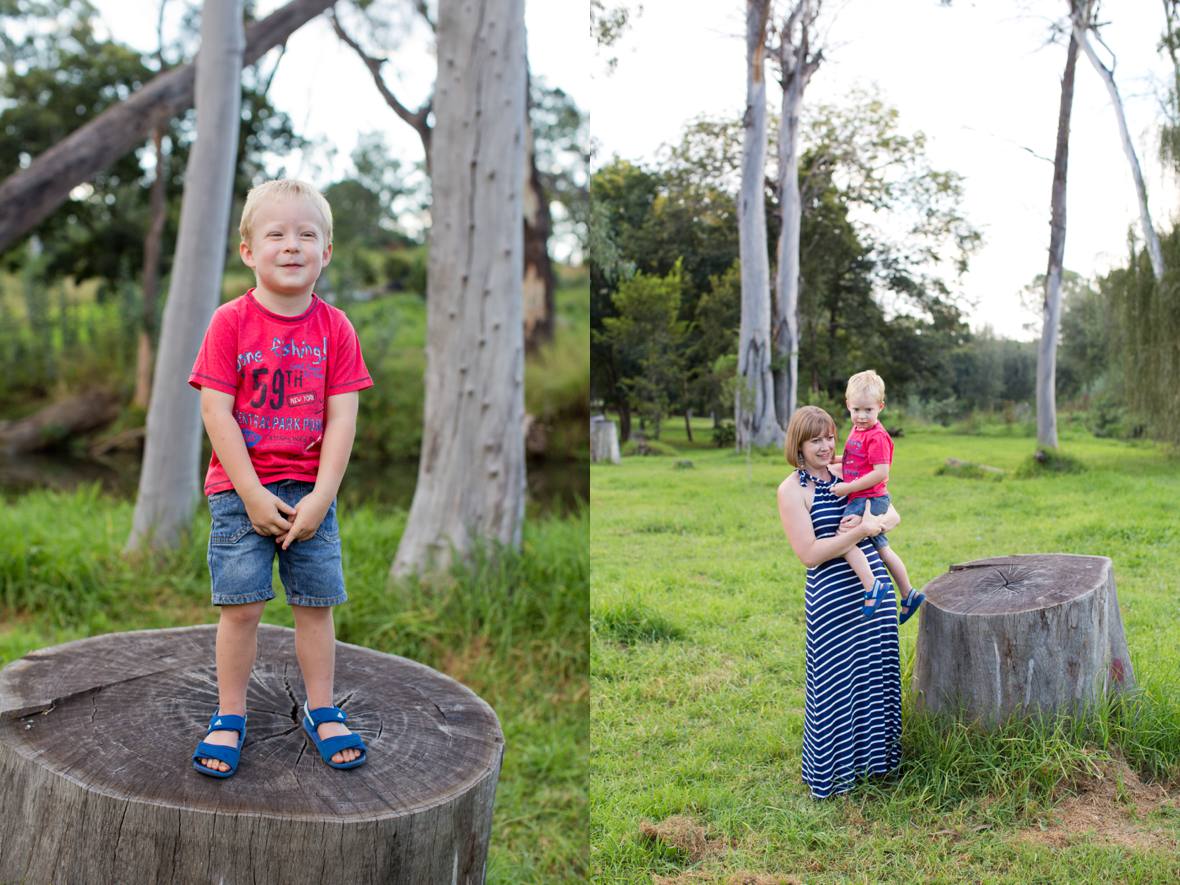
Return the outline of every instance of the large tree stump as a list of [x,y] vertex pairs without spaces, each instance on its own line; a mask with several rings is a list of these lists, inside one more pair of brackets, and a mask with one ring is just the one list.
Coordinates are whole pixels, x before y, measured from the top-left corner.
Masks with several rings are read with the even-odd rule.
[[596,415],[591,418],[591,460],[596,463],[600,462],[619,463],[621,459],[617,427],[614,421]]
[[926,586],[927,600],[922,607],[912,684],[916,706],[935,712],[959,713],[983,726],[991,728],[1014,715],[1046,715],[1083,709],[1108,691],[1134,688],[1134,679],[1117,600],[1111,560],[1107,557],[1057,554],[1004,556],[956,565]]
[[305,694],[289,629],[262,625],[258,637],[258,657],[248,689],[247,736],[238,773],[225,781],[194,772],[189,759],[217,704],[214,658],[215,628],[209,626],[105,635],[34,652],[0,672],[0,882],[40,883],[389,883],[482,882],[484,875],[495,790],[504,744],[497,717],[487,704],[458,682],[413,661],[338,642],[336,703],[349,713],[349,726],[366,740],[369,761],[359,768],[341,771],[326,767],[298,723]]

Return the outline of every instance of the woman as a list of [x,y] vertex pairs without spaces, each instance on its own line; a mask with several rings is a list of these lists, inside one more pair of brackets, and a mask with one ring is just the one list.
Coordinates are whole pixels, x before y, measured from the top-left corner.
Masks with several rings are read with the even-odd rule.
[[835,422],[825,410],[809,405],[795,411],[786,430],[785,456],[796,469],[778,488],[778,506],[783,528],[797,557],[808,567],[805,591],[806,637],[806,691],[802,776],[816,799],[850,790],[859,776],[891,771],[900,763],[900,668],[896,606],[891,593],[868,621],[862,617],[862,587],[843,555],[856,544],[865,553],[875,576],[888,581],[888,573],[868,537],[894,528],[901,520],[892,506],[884,515],[840,520],[846,501],[829,490],[840,479],[829,466],[835,452]]

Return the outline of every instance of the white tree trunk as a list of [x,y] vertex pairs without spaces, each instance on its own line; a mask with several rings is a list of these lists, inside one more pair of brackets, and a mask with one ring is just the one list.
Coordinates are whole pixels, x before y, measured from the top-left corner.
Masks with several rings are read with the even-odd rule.
[[1051,204],[1051,237],[1045,285],[1042,332],[1037,361],[1037,447],[1055,449],[1058,445],[1055,398],[1055,363],[1060,319],[1061,281],[1066,228],[1066,189],[1070,122],[1078,46],[1076,37],[1071,33],[1061,91]]
[[1160,239],[1154,228],[1149,208],[1145,182],[1133,143],[1129,133],[1120,94],[1115,83],[1112,68],[1108,69],[1099,59],[1087,37],[1086,31],[1075,18],[1073,28],[1075,38],[1103,81],[1111,98],[1118,125],[1121,142],[1132,173],[1139,205],[1141,223],[1155,279],[1161,281],[1165,268]]
[[428,328],[425,415],[418,479],[408,521],[391,570],[394,576],[446,568],[454,554],[463,558],[480,539],[519,547],[525,494],[522,303],[523,177],[525,165],[525,53],[523,0],[441,0],[437,27],[438,74],[432,147],[432,218],[428,272]]
[[805,87],[822,59],[822,51],[811,51],[811,38],[822,0],[796,0],[782,30],[779,47],[783,91],[779,135],[779,187],[781,226],[778,244],[774,325],[775,354],[779,367],[775,372],[776,409],[780,426],[785,428],[797,405],[798,379],[798,300],[800,277],[800,254],[801,202],[798,184],[798,142],[799,118]]
[[771,366],[769,260],[768,256],[764,188],[767,141],[765,63],[765,49],[770,0],[747,0],[747,99],[744,120],[741,191],[738,199],[741,276],[741,321],[739,337],[738,394],[735,398],[736,441],[738,449],[782,445],[783,434],[775,415],[774,382]]
[[240,117],[240,76],[244,46],[242,0],[206,0],[202,11],[201,46],[197,60],[196,89],[197,137],[187,164],[176,253],[164,315],[148,413],[144,457],[128,550],[172,547],[191,523],[199,488],[201,426],[198,395],[186,384],[205,330],[218,303],[225,256]]

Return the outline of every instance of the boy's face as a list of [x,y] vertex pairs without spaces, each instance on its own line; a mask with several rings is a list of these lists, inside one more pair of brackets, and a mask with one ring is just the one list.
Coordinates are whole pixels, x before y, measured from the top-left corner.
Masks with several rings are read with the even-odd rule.
[[884,409],[884,403],[877,400],[872,395],[858,394],[846,400],[853,427],[860,430],[866,430],[875,425],[879,414]]
[[324,266],[330,262],[332,246],[326,242],[318,214],[310,202],[297,198],[270,200],[258,208],[249,242],[241,242],[240,252],[243,262],[255,271],[257,287],[265,293],[279,297],[295,297],[309,295]]

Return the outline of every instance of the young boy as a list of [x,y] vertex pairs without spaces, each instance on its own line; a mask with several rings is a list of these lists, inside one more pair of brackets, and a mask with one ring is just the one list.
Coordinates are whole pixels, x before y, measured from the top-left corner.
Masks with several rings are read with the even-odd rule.
[[215,311],[188,382],[200,391],[202,418],[214,450],[204,484],[212,516],[209,552],[213,604],[221,607],[215,650],[220,705],[192,759],[197,772],[219,778],[235,774],[246,732],[246,687],[256,652],[256,632],[266,601],[274,598],[271,579],[274,556],[296,625],[295,648],[308,695],[302,725],[327,764],[337,768],[353,768],[366,761],[365,743],[345,726],[346,713],[332,705],[335,641],[331,607],[345,601],[335,497],[349,459],[354,438],[359,390],[372,386],[355,332],[344,313],[320,300],[311,290],[332,255],[332,219],[329,204],[315,188],[294,179],[263,183],[248,193],[240,224],[242,261],[255,271],[256,286]]
[[[832,487],[833,494],[850,498],[843,515],[863,516],[867,504],[873,516],[883,514],[890,505],[887,484],[893,452],[893,440],[877,419],[884,406],[885,383],[874,371],[868,370],[854,375],[849,379],[846,390],[846,403],[852,423],[852,428],[846,441],[842,461],[842,481]],[[902,594],[899,623],[905,623],[926,597],[911,586],[904,563],[889,545],[885,533],[869,537]],[[874,577],[866,556],[858,547],[853,547],[845,557],[862,583],[865,593],[862,614],[866,620],[872,617],[890,589],[888,584]]]

